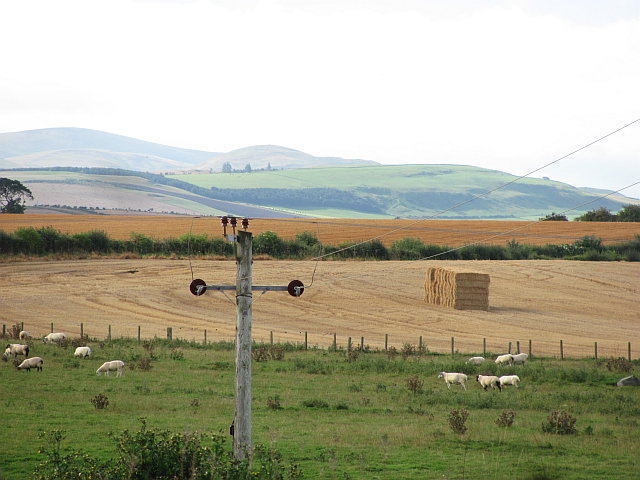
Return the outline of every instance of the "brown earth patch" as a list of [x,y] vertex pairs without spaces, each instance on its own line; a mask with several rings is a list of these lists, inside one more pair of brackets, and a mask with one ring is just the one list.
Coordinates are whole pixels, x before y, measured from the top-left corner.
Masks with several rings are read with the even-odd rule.
[[[560,339],[564,341],[566,357],[585,357],[593,355],[595,340],[599,345],[599,356],[627,356],[627,342],[632,342],[634,359],[640,348],[640,268],[634,263],[549,261],[403,262],[359,262],[327,261],[319,263],[313,283],[299,299],[280,292],[254,293],[253,336],[256,341],[268,341],[272,330],[276,342],[302,342],[307,331],[310,345],[330,346],[335,331],[340,346],[345,347],[349,336],[355,344],[364,336],[366,345],[381,348],[387,333],[390,344],[400,348],[406,341],[417,346],[420,336],[431,351],[450,353],[451,337],[455,337],[455,348],[465,355],[482,352],[483,338],[487,339],[487,349],[495,354],[505,352],[509,342],[520,342],[521,351],[528,351],[528,341],[532,340],[534,355],[558,356]],[[233,340],[235,325],[235,306],[222,293],[208,292],[203,297],[195,297],[187,290],[192,278],[189,262],[185,260],[132,259],[128,260],[40,261],[0,264],[0,324],[24,323],[24,327],[38,338],[49,333],[53,322],[54,330],[78,337],[81,323],[89,337],[105,338],[111,324],[113,337],[136,337],[140,325],[143,338],[166,337],[166,327],[173,327],[173,337],[202,341],[206,328],[209,341]],[[490,275],[490,311],[461,311],[425,304],[423,286],[426,269],[431,266],[466,268]],[[257,261],[253,265],[254,284],[286,285],[291,279],[299,279],[309,286],[315,262]],[[193,260],[193,276],[202,278],[209,284],[235,284],[235,262]]]

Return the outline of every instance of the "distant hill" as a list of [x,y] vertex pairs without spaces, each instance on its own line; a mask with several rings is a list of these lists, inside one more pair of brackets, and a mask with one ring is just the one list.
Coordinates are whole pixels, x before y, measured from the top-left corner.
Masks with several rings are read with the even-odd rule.
[[[8,133],[0,133],[0,159],[8,159],[16,163],[21,163],[18,159],[11,157],[20,157],[36,153],[82,149],[108,152],[129,153],[152,156],[185,164],[193,165],[215,157],[219,153],[178,148],[140,140],[120,135],[95,130],[80,128],[50,128]],[[91,165],[73,165],[77,166],[93,166]]]
[[372,160],[350,159],[345,159],[337,157],[318,157],[290,148],[273,145],[259,145],[238,149],[215,157],[196,166],[197,170],[220,172],[224,164],[228,162],[236,170],[244,169],[248,163],[252,169],[265,169],[269,167],[281,169],[291,169],[326,166],[355,165],[380,165]]

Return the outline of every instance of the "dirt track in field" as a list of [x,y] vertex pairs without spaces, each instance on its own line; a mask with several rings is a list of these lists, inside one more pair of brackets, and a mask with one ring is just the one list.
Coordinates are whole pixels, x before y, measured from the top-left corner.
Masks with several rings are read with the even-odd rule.
[[[324,244],[335,245],[344,242],[356,242],[376,237],[388,247],[394,241],[407,237],[420,238],[424,243],[457,247],[474,242],[503,245],[514,239],[522,244],[538,245],[553,244],[570,244],[587,235],[597,236],[606,244],[628,241],[640,233],[640,224],[628,222],[609,223],[591,222],[553,222],[425,220],[376,220],[354,219],[257,219],[250,222],[250,231],[255,235],[270,229],[283,239],[294,239],[296,234],[306,231],[313,232]],[[0,229],[10,234],[18,228],[33,227],[38,228],[51,226],[63,233],[73,234],[95,230],[105,231],[112,239],[128,239],[133,231],[155,238],[175,238],[189,233],[216,236],[223,235],[219,219],[214,217],[193,218],[189,217],[137,215],[65,215],[45,214],[9,215],[0,215]]]
[[[310,345],[329,346],[337,332],[338,345],[346,346],[348,336],[357,344],[364,335],[366,345],[383,347],[385,334],[389,334],[389,344],[400,348],[405,341],[416,345],[420,336],[430,350],[445,353],[451,350],[451,336],[455,337],[455,348],[464,354],[482,352],[483,338],[487,338],[487,349],[495,354],[505,352],[509,342],[520,341],[521,351],[528,351],[528,340],[533,340],[533,355],[559,355],[559,341],[563,340],[567,357],[591,357],[597,340],[600,356],[627,356],[627,342],[632,342],[633,358],[640,357],[640,266],[636,263],[547,261],[407,262],[347,262],[327,261],[319,263],[313,285],[298,299],[281,292],[254,293],[253,336],[256,341],[268,341],[271,330],[276,341],[303,342],[306,330]],[[114,337],[125,336],[136,337],[140,325],[143,338],[166,337],[166,327],[172,327],[174,337],[202,340],[206,328],[209,341],[234,339],[235,307],[221,292],[208,292],[202,297],[194,297],[187,289],[192,277],[188,260],[159,260],[155,259],[103,260],[0,263],[0,323],[8,326],[19,321],[36,337],[49,333],[52,322],[56,330],[78,337],[81,323],[89,337],[106,338],[109,324]],[[449,264],[491,274],[490,311],[457,311],[425,304],[422,299],[425,269],[430,265],[445,266]],[[254,261],[253,285],[286,285],[291,279],[299,279],[309,286],[315,262]],[[192,262],[194,276],[202,278],[209,284],[235,285],[235,262],[198,260]]]

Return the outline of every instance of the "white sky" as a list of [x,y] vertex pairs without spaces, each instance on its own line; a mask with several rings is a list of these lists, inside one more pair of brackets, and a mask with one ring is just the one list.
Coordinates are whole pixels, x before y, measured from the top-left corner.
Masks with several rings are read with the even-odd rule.
[[[246,1],[20,0],[0,4],[0,132],[70,126],[96,129],[174,146],[221,152],[258,144],[284,145],[313,155],[369,159],[386,164],[419,163],[468,164],[523,175],[640,118],[640,2],[636,0],[527,1],[415,0],[254,0]],[[640,180],[640,122],[596,145],[535,174],[579,186],[618,189]],[[640,185],[622,192],[640,199]]]

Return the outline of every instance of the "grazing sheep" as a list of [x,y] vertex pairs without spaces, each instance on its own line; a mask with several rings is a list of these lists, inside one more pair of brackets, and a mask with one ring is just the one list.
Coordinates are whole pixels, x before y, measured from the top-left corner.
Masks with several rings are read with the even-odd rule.
[[19,370],[26,369],[29,373],[31,368],[36,368],[37,371],[42,371],[43,358],[39,357],[33,357],[25,360],[16,368]]
[[483,357],[478,357],[470,357],[466,363],[470,363],[477,366],[482,364],[483,363],[485,359]]
[[493,389],[498,388],[501,392],[502,388],[500,380],[497,376],[487,375],[489,376],[482,375],[478,375],[477,380],[483,388],[485,392],[490,385]]
[[467,375],[460,373],[452,373],[440,372],[437,378],[444,378],[446,384],[449,389],[451,388],[451,384],[460,384],[466,391],[466,387]]
[[107,377],[110,371],[117,371],[116,377],[120,377],[122,375],[122,371],[124,366],[124,362],[119,360],[113,360],[115,361],[105,362],[97,371],[97,375],[100,376],[103,372]]
[[81,357],[85,358],[89,357],[92,353],[91,349],[87,346],[82,346],[84,347],[77,347],[74,354],[74,357]]
[[8,344],[5,351],[3,355],[7,358],[11,356],[16,357],[19,355],[23,355],[28,358],[29,350],[29,345],[13,344]]
[[503,386],[508,385],[512,385],[518,387],[519,385],[520,380],[518,376],[516,375],[510,375],[506,376],[503,376],[499,377],[500,385]]
[[28,340],[31,336],[29,332],[24,330],[19,333],[19,339],[24,340]]
[[525,353],[521,353],[516,355],[512,355],[512,364],[520,364],[524,365],[528,359],[528,355]]
[[66,339],[66,334],[62,333],[51,333],[49,334],[43,338],[43,343],[57,343],[65,339]]
[[505,355],[501,355],[496,358],[495,363],[499,365],[506,364],[511,364],[513,355],[509,354],[503,354]]

